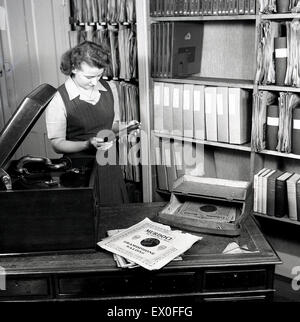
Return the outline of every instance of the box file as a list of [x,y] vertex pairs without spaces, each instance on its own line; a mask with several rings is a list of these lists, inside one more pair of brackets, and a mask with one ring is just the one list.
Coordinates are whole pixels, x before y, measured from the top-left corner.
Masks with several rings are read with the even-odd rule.
[[192,138],[194,133],[193,124],[193,92],[194,86],[191,84],[184,84],[183,89],[183,133],[184,137]]
[[298,182],[300,178],[300,174],[294,173],[291,177],[287,179],[286,184],[287,182],[287,188],[288,208],[288,213],[289,219],[297,221],[297,203],[300,202],[300,200],[297,200],[296,196],[296,192],[297,182]]
[[152,140],[153,144],[153,150],[155,153],[155,162],[157,178],[157,187],[162,190],[168,190],[167,174],[165,165],[163,165],[162,160],[162,153],[161,140],[157,139],[159,138],[155,138]]
[[194,114],[194,137],[195,139],[204,140],[206,139],[205,128],[205,116],[204,89],[205,87],[201,85],[194,85],[194,90],[193,94],[194,96],[193,100]]
[[228,143],[229,141],[229,130],[228,109],[228,88],[226,87],[218,87],[217,90],[217,123],[218,121],[217,129],[217,133],[218,141]]
[[173,123],[173,129],[172,134],[178,136],[182,136],[183,134],[183,84],[173,84],[172,99],[172,103]]
[[163,122],[163,97],[164,87],[164,83],[160,82],[155,82],[154,85],[154,130],[158,132],[162,132],[163,130],[164,125]]
[[164,83],[163,90],[163,133],[166,133],[171,134],[173,129],[173,122],[172,103],[172,84],[166,83]]
[[249,93],[245,90],[238,88],[229,88],[229,143],[234,144],[242,144],[248,142],[250,139],[251,110],[250,107],[250,98]]
[[206,139],[210,141],[217,141],[218,137],[217,130],[217,113],[216,98],[217,88],[215,87],[205,87],[205,115],[206,135]]

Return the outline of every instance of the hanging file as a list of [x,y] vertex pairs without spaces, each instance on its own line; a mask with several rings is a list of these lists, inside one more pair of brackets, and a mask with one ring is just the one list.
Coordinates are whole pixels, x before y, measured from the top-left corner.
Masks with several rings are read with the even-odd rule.
[[238,88],[229,88],[229,143],[234,144],[242,144],[248,142],[250,139],[251,109],[250,106],[249,92],[245,90]]

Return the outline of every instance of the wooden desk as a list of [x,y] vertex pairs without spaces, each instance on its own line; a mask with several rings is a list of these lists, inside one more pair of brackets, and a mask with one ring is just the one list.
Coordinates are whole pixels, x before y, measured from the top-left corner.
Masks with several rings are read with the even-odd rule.
[[[0,265],[5,268],[7,274],[6,291],[0,291],[0,300],[59,301],[84,299],[110,301],[138,299],[149,300],[169,298],[174,299],[190,299],[200,301],[239,300],[271,300],[274,292],[273,286],[274,268],[280,261],[275,253],[263,236],[251,216],[246,221],[241,234],[238,238],[214,236],[201,234],[204,238],[183,255],[183,260],[170,263],[159,271],[148,271],[142,268],[130,269],[121,269],[117,268],[111,254],[100,249],[96,252],[73,254],[57,254],[4,257],[0,257]],[[99,239],[103,237],[108,229],[119,228],[124,228],[136,223],[146,217],[152,218],[165,204],[159,203],[151,204],[130,204],[124,207],[102,207],[99,216]],[[257,251],[256,253],[231,255],[222,253],[227,244],[235,240],[241,245],[247,245],[249,249]]]

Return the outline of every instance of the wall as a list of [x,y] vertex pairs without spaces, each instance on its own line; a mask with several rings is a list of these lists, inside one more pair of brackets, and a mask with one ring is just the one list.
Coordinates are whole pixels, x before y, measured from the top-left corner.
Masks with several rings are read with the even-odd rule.
[[[6,9],[7,22],[5,30],[1,32],[3,52],[3,57],[5,65],[5,74],[7,89],[7,102],[3,101],[3,112],[5,121],[9,120],[8,119],[26,95],[39,85],[43,83],[48,83],[55,87],[64,82],[64,78],[59,69],[59,62],[62,53],[69,48],[68,34],[69,26],[68,22],[69,12],[69,1],[65,0],[0,0],[0,5]],[[31,154],[51,157],[55,155],[50,146],[46,134],[44,115],[43,115],[17,152],[16,157],[26,154]]]

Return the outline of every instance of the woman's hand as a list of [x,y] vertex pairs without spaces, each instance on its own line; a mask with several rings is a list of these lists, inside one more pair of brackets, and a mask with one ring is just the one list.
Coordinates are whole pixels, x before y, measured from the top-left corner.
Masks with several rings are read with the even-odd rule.
[[103,151],[109,150],[113,145],[114,142],[113,141],[105,142],[104,141],[102,138],[97,137],[93,137],[89,139],[89,144],[93,146],[97,149]]

